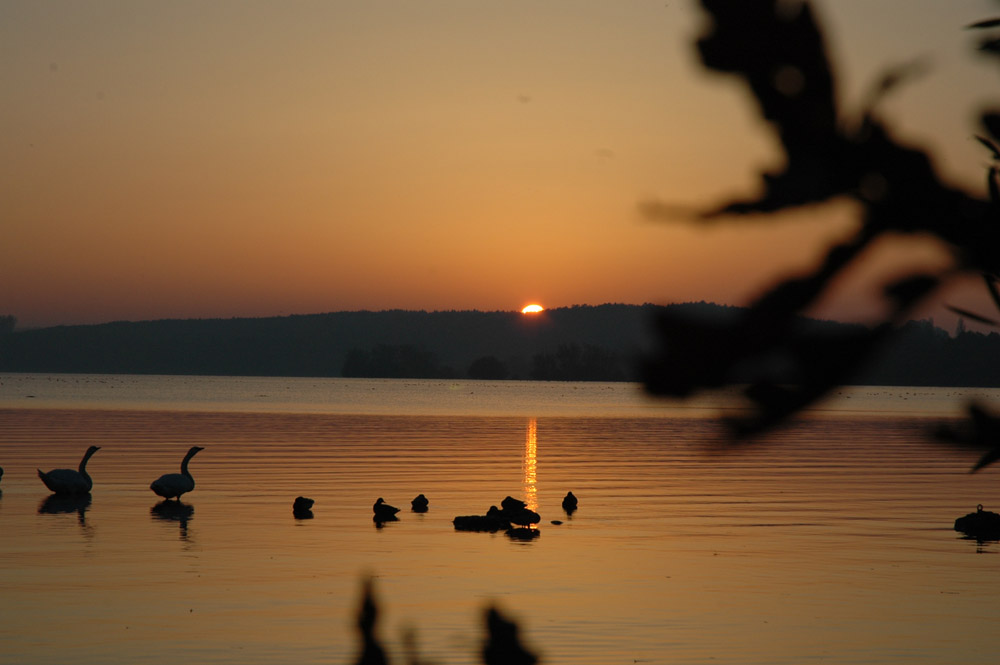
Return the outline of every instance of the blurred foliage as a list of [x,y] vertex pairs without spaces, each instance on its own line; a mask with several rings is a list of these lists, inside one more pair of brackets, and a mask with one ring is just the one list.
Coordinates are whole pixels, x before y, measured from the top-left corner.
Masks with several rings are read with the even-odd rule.
[[[480,652],[484,665],[535,665],[539,659],[522,644],[517,623],[507,618],[495,607],[486,607],[484,615],[484,625],[486,632]],[[387,665],[390,660],[377,635],[378,606],[376,601],[373,582],[368,578],[363,584],[357,624],[360,638],[360,652],[354,664],[358,665]],[[426,661],[421,660],[417,652],[415,636],[410,632],[403,636],[406,649],[406,661],[408,665],[420,665]]]
[[[813,270],[775,284],[735,319],[720,323],[663,311],[657,319],[659,349],[644,365],[644,383],[652,394],[683,398],[699,391],[745,382],[749,413],[731,420],[735,433],[748,436],[779,424],[858,374],[878,348],[890,343],[897,328],[947,281],[968,273],[980,275],[995,304],[1000,310],[1000,147],[1000,110],[981,113],[982,134],[976,137],[995,160],[986,175],[989,195],[987,201],[945,184],[932,167],[930,155],[922,148],[904,145],[877,111],[880,100],[923,68],[919,62],[889,70],[872,87],[865,106],[854,114],[838,107],[835,75],[822,32],[810,4],[765,0],[701,0],[710,24],[696,46],[706,68],[733,75],[748,88],[760,114],[775,134],[784,156],[782,168],[762,173],[757,197],[729,200],[695,214],[700,224],[737,216],[759,221],[769,213],[846,198],[857,203],[861,218],[855,235],[831,247]],[[887,283],[872,285],[886,305],[886,316],[874,325],[837,332],[810,330],[800,325],[801,314],[816,303],[876,239],[919,233],[939,238],[950,249],[951,265],[936,273],[917,268]],[[999,442],[984,433],[998,430],[998,420],[973,404],[969,432],[945,432],[944,437],[993,449]],[[677,219],[677,208],[651,201],[642,208],[651,217]],[[1000,56],[1000,39],[985,37],[979,43],[980,52],[992,57]],[[952,308],[959,314],[983,322],[995,322],[994,316]],[[985,31],[1000,26],[1000,20],[987,20],[968,27]]]

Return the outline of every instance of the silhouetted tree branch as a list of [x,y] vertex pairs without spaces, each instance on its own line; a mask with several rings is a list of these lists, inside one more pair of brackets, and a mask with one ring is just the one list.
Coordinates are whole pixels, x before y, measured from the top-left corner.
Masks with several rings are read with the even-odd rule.
[[[737,76],[749,89],[761,115],[777,135],[784,157],[783,168],[761,174],[761,193],[754,198],[731,200],[703,211],[696,217],[704,222],[737,215],[761,214],[848,198],[861,206],[861,225],[853,238],[830,248],[822,262],[811,272],[776,284],[739,316],[725,323],[700,321],[665,311],[656,322],[662,349],[645,363],[644,382],[651,393],[679,397],[735,383],[745,383],[751,414],[732,420],[739,434],[758,432],[779,423],[828,393],[833,387],[849,382],[917,305],[927,299],[946,281],[964,273],[981,274],[994,302],[1000,310],[1000,170],[999,166],[1000,112],[984,112],[981,120],[988,136],[977,137],[991,152],[995,162],[986,175],[991,198],[984,200],[945,184],[935,172],[929,155],[921,148],[903,145],[879,116],[876,107],[883,96],[924,69],[919,62],[890,70],[874,85],[866,107],[854,117],[838,106],[835,78],[821,30],[810,5],[766,0],[701,0],[710,25],[696,47],[706,68]],[[936,273],[917,270],[880,287],[888,312],[872,329],[830,335],[805,329],[799,316],[819,299],[837,278],[859,261],[863,250],[880,236],[923,232],[941,239],[951,251],[952,264]],[[1000,430],[1000,422],[977,406],[971,413],[976,434],[964,440],[987,446],[985,432]],[[640,207],[648,217],[671,217],[674,207],[647,201]],[[1000,40],[984,38],[979,49],[992,57],[1000,56]],[[980,29],[998,27],[1000,21],[988,20],[969,27]],[[970,318],[987,322],[993,318],[954,308]],[[976,468],[992,462],[988,453]]]

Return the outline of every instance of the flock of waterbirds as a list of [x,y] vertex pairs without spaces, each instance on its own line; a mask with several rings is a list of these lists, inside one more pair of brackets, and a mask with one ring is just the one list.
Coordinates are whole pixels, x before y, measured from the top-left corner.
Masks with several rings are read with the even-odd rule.
[[[520,500],[507,496],[500,503],[500,508],[494,505],[489,507],[485,514],[456,516],[452,521],[454,528],[459,531],[493,532],[502,531],[513,538],[526,540],[538,537],[540,532],[537,526],[541,521],[541,516]],[[385,522],[399,521],[400,508],[385,502],[380,496],[373,505],[373,520],[380,528]],[[417,513],[426,513],[429,509],[429,499],[422,493],[411,500],[411,511]],[[578,498],[570,490],[562,501],[562,506],[567,515],[571,516],[578,507]],[[308,511],[308,515],[300,516],[311,517],[312,500],[304,497],[297,497],[292,510],[299,516],[301,511]],[[557,525],[562,524],[562,520],[552,520],[551,523]]]
[[[503,531],[515,538],[528,539],[537,537],[540,533],[537,527],[541,520],[540,516],[523,502],[508,495],[500,503],[500,509],[493,505],[482,515],[468,515],[456,516],[453,520],[454,529],[462,531],[496,532]],[[55,497],[81,497],[89,495],[93,487],[93,481],[86,469],[88,461],[101,447],[92,444],[84,454],[77,469],[58,468],[47,472],[37,469],[39,478]],[[182,495],[195,490],[195,481],[188,467],[193,456],[206,448],[199,446],[191,446],[182,459],[179,473],[167,473],[152,481],[150,488],[154,493],[166,500],[173,499],[179,504]],[[385,502],[380,496],[373,505],[373,520],[378,527],[387,522],[398,521],[400,509]],[[314,500],[300,495],[293,501],[293,515],[298,519],[309,519],[313,517],[312,511]],[[411,511],[417,513],[426,513],[429,509],[429,499],[422,493],[411,500]],[[567,515],[572,515],[578,507],[578,498],[570,490],[562,501],[562,506]],[[561,524],[561,520],[552,520],[552,524]],[[4,469],[0,467],[0,480]]]
[[[530,539],[538,537],[540,533],[536,526],[542,521],[540,515],[529,508],[526,503],[507,495],[500,503],[500,509],[493,505],[482,515],[468,515],[456,516],[452,521],[454,528],[461,531],[495,532],[502,530],[515,539]],[[400,509],[385,502],[380,496],[373,505],[373,521],[379,526],[386,522],[397,521]],[[411,501],[411,511],[419,513],[427,512],[429,508],[429,500],[421,493]],[[568,516],[577,509],[578,500],[570,491],[563,500],[562,505]],[[561,520],[552,520],[552,524],[561,524]]]
[[[86,469],[88,461],[101,447],[93,445],[88,448],[76,469],[60,468],[45,472],[38,468],[37,473],[44,485],[55,495],[76,496],[89,494],[93,486],[93,481]],[[152,481],[150,488],[154,493],[166,499],[174,499],[179,500],[182,495],[195,489],[195,481],[188,468],[191,459],[204,447],[192,446],[187,452],[182,460],[179,473],[167,473]]]
[[[537,527],[541,520],[540,515],[527,507],[526,503],[507,495],[500,503],[500,507],[493,505],[483,514],[456,516],[453,520],[454,529],[462,531],[496,532],[503,531],[514,538],[531,539],[541,535]],[[86,469],[87,463],[100,447],[92,444],[85,452],[77,469],[58,468],[44,473],[39,469],[37,473],[44,485],[57,497],[89,495],[94,484]],[[152,481],[149,489],[166,500],[175,499],[178,503],[181,496],[195,489],[195,481],[189,470],[189,462],[204,447],[192,445],[182,459],[179,473],[167,473]],[[1000,514],[985,510],[980,503],[975,512],[956,519],[953,529],[978,540],[1000,540]],[[373,505],[373,520],[378,527],[387,522],[398,521],[400,509],[387,503],[380,496]],[[313,500],[299,495],[293,502],[293,515],[300,520],[312,518]],[[411,500],[411,511],[422,513],[429,511],[429,501],[423,493]],[[562,506],[567,515],[572,515],[579,503],[571,490],[563,499]],[[561,524],[560,520],[552,520],[552,524]],[[0,466],[0,480],[4,469]]]

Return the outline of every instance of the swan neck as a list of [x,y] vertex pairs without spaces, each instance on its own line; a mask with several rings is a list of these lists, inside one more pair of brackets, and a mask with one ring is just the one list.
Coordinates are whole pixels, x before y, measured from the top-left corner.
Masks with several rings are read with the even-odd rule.
[[181,473],[186,476],[191,477],[188,467],[190,461],[193,457],[200,450],[195,449],[189,451],[185,456],[182,461],[181,466]]
[[79,465],[78,470],[82,475],[87,476],[86,471],[86,466],[90,458],[96,451],[95,449],[88,449],[88,450],[83,457]]

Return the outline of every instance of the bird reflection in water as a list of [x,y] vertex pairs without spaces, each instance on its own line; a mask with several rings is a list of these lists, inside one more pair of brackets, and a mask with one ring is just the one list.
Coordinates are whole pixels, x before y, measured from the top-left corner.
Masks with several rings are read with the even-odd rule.
[[81,527],[86,527],[85,513],[91,504],[92,498],[91,494],[88,493],[84,494],[52,494],[42,501],[38,509],[38,514],[62,514],[77,513],[79,523]]
[[391,516],[387,516],[381,517],[376,514],[373,518],[373,522],[374,526],[378,529],[382,529],[387,522],[398,522],[399,518],[393,515]]
[[179,522],[180,540],[188,540],[188,521],[193,519],[194,506],[182,502],[178,499],[173,500],[165,499],[154,505],[149,511],[153,519],[170,522]]
[[506,530],[505,535],[512,540],[517,541],[530,541],[540,537],[541,533],[539,529],[528,526],[523,527],[513,527]]

